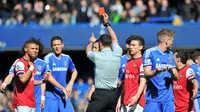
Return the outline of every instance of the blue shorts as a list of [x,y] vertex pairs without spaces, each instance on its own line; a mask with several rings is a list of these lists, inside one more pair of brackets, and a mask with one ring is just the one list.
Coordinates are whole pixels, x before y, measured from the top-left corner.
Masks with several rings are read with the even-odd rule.
[[174,101],[160,102],[151,102],[147,101],[144,107],[144,112],[175,112],[175,108]]
[[200,112],[200,98],[197,98],[193,100],[194,104],[194,111],[196,112]]
[[57,111],[62,112],[74,112],[74,109],[70,100],[69,98],[67,101],[63,99],[56,99],[46,98],[45,102],[45,106],[43,110],[43,112],[59,112]]
[[41,110],[40,103],[36,103],[36,112],[41,112]]

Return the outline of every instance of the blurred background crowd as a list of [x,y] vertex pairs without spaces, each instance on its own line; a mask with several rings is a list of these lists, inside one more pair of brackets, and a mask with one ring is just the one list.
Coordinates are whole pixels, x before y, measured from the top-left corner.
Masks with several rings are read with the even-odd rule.
[[178,18],[182,21],[197,22],[200,20],[200,0],[1,0],[0,7],[0,25],[9,26],[13,26],[20,25],[18,26],[37,25],[41,25],[64,24],[73,24],[89,22],[92,26],[100,24],[101,20],[100,16],[98,14],[98,7],[104,7],[106,11],[110,16],[110,20],[112,23],[127,22],[132,23],[151,22],[155,22],[155,20],[164,20],[164,22],[168,22],[172,20],[172,21]]

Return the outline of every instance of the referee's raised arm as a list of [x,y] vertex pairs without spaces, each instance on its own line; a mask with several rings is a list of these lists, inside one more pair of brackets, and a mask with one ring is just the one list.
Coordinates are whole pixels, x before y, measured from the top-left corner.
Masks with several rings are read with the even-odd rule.
[[111,27],[110,23],[108,21],[109,17],[106,13],[104,14],[103,15],[103,23],[104,21],[103,25],[107,28],[108,32],[111,37],[112,41],[112,43],[118,43],[118,41],[117,37],[115,33]]

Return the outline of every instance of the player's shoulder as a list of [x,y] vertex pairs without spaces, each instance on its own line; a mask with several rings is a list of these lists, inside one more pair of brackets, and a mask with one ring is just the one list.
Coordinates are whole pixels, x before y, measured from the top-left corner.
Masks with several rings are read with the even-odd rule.
[[124,59],[128,59],[128,56],[125,54],[121,56],[122,61]]
[[20,58],[16,60],[15,63],[21,63],[19,62],[24,63],[28,63],[24,58]]
[[35,61],[35,62],[44,63],[45,65],[45,61],[39,58],[38,57]]
[[157,51],[158,50],[156,46],[154,47],[153,47],[146,49],[144,54],[149,55],[153,52]]
[[23,67],[29,63],[25,60],[26,59],[20,58],[16,60],[15,65],[16,68]]
[[43,58],[49,58],[53,56],[55,54],[51,53],[49,53]]
[[69,55],[65,54],[62,53],[61,55],[65,58],[71,58]]

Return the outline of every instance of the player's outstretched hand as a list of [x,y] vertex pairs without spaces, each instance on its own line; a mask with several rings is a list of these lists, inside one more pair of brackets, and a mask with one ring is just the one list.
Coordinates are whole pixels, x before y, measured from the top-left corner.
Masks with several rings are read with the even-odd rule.
[[3,83],[0,87],[0,92],[5,92],[6,85]]

